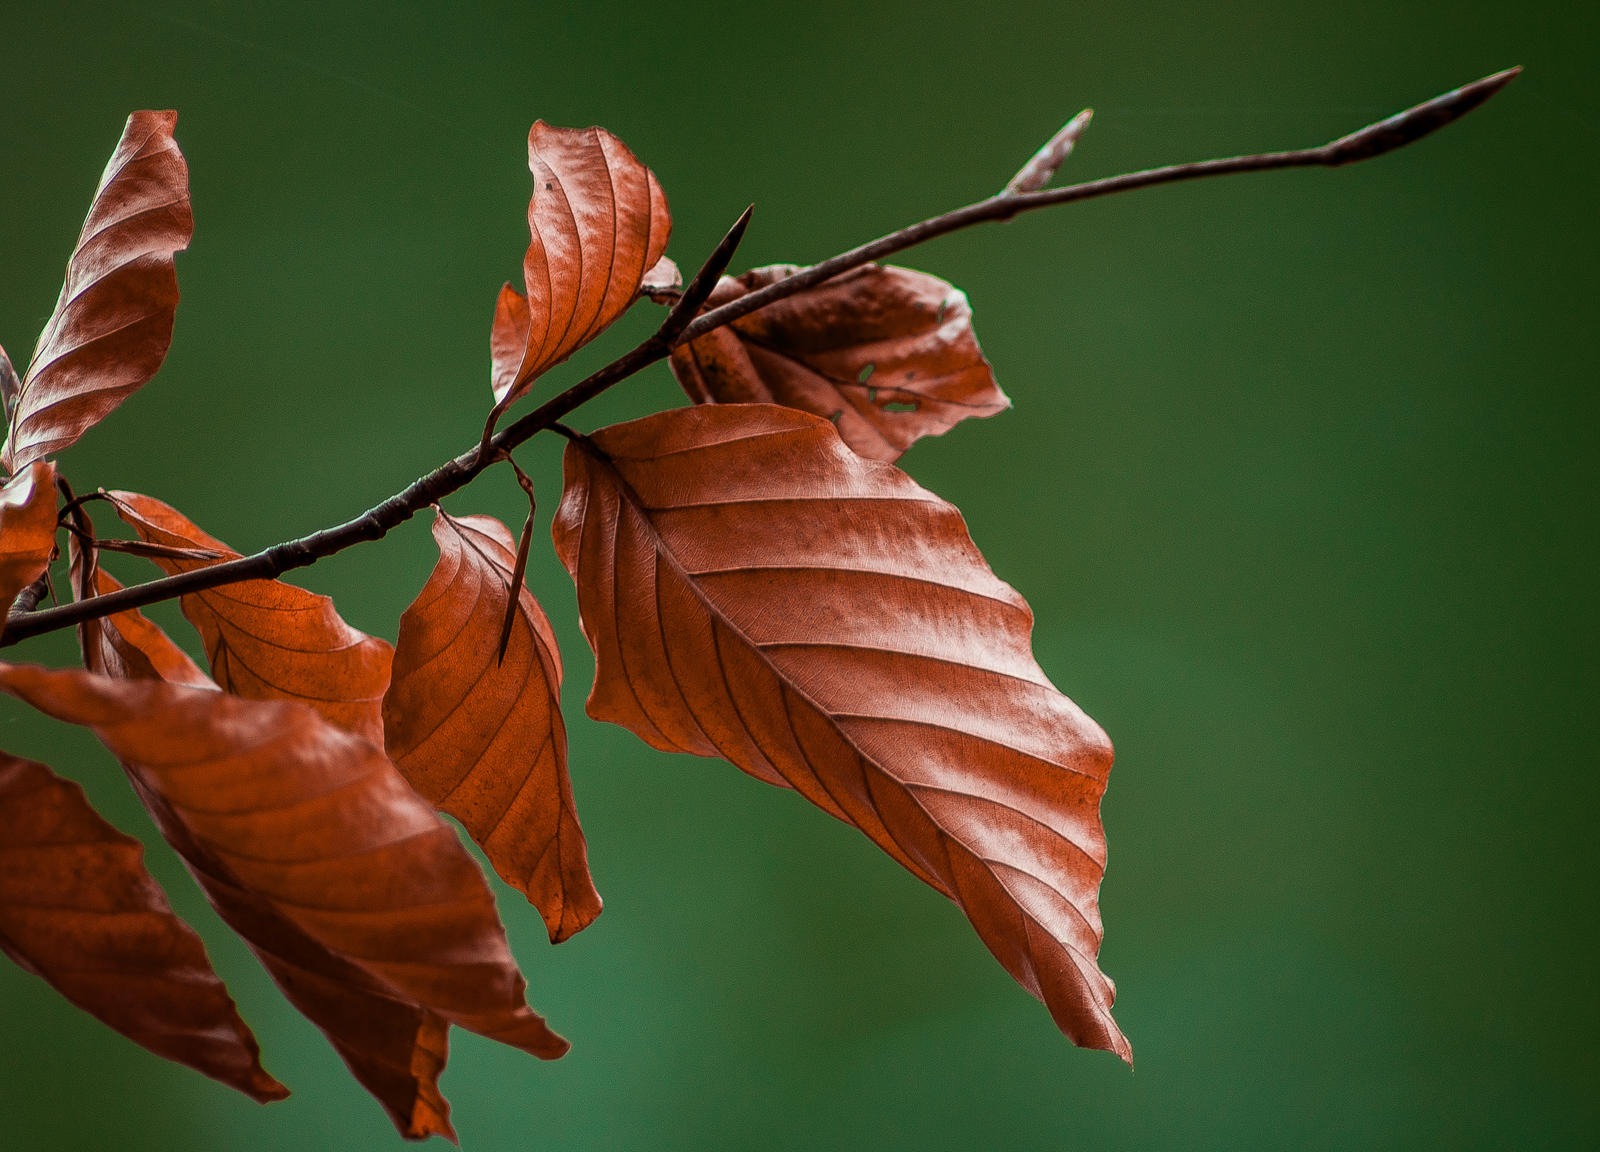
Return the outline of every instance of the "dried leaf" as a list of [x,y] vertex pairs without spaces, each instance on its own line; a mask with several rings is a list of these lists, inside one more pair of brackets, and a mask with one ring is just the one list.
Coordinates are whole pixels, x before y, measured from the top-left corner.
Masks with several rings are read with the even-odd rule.
[[[869,264],[750,313],[672,351],[671,366],[684,391],[697,403],[775,402],[835,421],[844,441],[864,457],[893,462],[919,437],[941,434],[965,418],[997,414],[1011,404],[995,382],[974,334],[966,295],[934,276],[904,268]],[[715,307],[794,274],[795,266],[779,265],[753,270],[736,279],[723,278],[706,306]]]
[[598,660],[589,713],[627,727],[657,748],[723,757],[756,777],[793,788],[826,811],[860,828],[892,857],[961,906],[990,950],[1077,1044],[1131,1054],[1110,1015],[1114,987],[1095,965],[1102,932],[1096,897],[1106,858],[1098,812],[1112,753],[1101,729],[1051,685],[1030,654],[1031,613],[1020,596],[994,576],[972,543],[959,513],[891,466],[862,459],[844,445],[829,422],[790,409],[753,405],[682,408],[607,429],[566,449],[566,489],[553,526],[557,550],[577,584],[582,624]]
[[0,490],[0,629],[8,611],[19,593],[39,578],[47,569],[54,553],[57,518],[54,464],[47,462],[36,462],[9,480]]
[[[222,916],[248,941],[296,1005],[315,1020],[408,1135],[449,1131],[435,1081],[445,1053],[442,1019],[544,1058],[558,1058],[568,1047],[524,1002],[524,981],[512,958],[484,880],[454,835],[373,745],[332,725],[303,704],[252,700],[153,681],[118,681],[83,671],[0,665],[0,687],[60,720],[90,727],[122,762],[164,834],[188,863]],[[398,1101],[381,1090],[384,1077],[397,1086]]]
[[105,171],[68,266],[62,292],[23,378],[0,463],[11,473],[69,446],[156,374],[170,347],[178,293],[173,254],[188,247],[193,231],[187,165],[171,135],[178,115],[170,110],[133,112]]
[[[197,873],[197,878],[224,919],[241,934],[291,1003],[323,1032],[360,1083],[380,1102],[402,1135],[419,1140],[435,1133],[456,1139],[448,1119],[449,1106],[436,1084],[448,1057],[448,1024],[439,1016],[395,995],[357,966],[335,955],[273,908],[270,901],[226,883],[211,873]],[[89,670],[121,679],[154,679],[216,690],[216,686],[159,627],[135,610],[85,622],[80,633]],[[98,567],[94,573],[99,595],[117,590],[119,583]],[[74,546],[74,588],[81,587],[83,556]],[[159,804],[159,798],[145,795],[147,802]],[[191,851],[205,855],[196,844]]]
[[[388,643],[350,627],[338,615],[330,599],[279,581],[253,580],[182,596],[182,610],[201,635],[215,681],[226,691],[252,699],[283,699],[307,702],[332,723],[363,736],[380,748],[383,740],[381,704],[389,679],[392,650]],[[240,555],[204,532],[171,507],[150,497],[126,491],[109,493],[114,508],[144,541],[176,548],[199,548],[214,551],[222,562]],[[157,556],[154,561],[168,574],[208,566],[208,562]]]
[[529,135],[529,167],[534,179],[529,211],[531,242],[524,260],[525,297],[506,284],[499,295],[491,335],[492,385],[498,408],[509,406],[544,371],[563,360],[617,319],[636,299],[646,274],[653,270],[665,251],[671,224],[666,201],[655,176],[617,138],[601,128],[561,129],[538,121]]
[[285,1098],[289,1091],[260,1067],[258,1045],[211,966],[199,936],[176,915],[143,863],[143,847],[95,814],[79,785],[59,778],[47,766],[0,753],[0,948],[23,968],[42,977],[71,1002],[156,1055],[187,1065],[262,1102]]
[[[396,766],[423,796],[461,821],[501,875],[540,909],[552,941],[561,941],[591,923],[602,908],[588,869],[585,841],[576,815],[567,768],[566,733],[559,709],[560,662],[555,638],[542,608],[514,575],[515,549],[506,527],[488,516],[453,518],[440,512],[432,528],[441,556],[426,586],[401,618],[393,681],[383,707],[388,751]],[[498,638],[516,587],[516,606],[504,660],[497,660]]]
[[[215,691],[219,687],[162,629],[136,610],[126,610],[80,624],[80,640],[83,648],[85,666],[91,671],[117,679],[149,679]],[[120,590],[123,585],[97,566],[93,574],[96,595],[104,595]],[[73,588],[81,587],[81,554],[73,548]]]

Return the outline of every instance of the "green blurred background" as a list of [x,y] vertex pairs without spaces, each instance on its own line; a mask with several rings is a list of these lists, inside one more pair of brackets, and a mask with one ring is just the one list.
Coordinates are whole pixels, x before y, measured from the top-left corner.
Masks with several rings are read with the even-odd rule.
[[[148,491],[246,551],[354,514],[471,442],[488,404],[487,333],[495,293],[526,247],[525,133],[532,120],[609,126],[658,172],[675,212],[672,255],[692,268],[748,201],[758,209],[737,266],[809,260],[996,189],[1055,127],[1087,103],[1098,111],[1068,176],[1317,142],[1516,62],[1528,73],[1483,111],[1411,149],[1356,168],[1229,178],[1055,210],[939,241],[904,258],[968,291],[984,346],[1016,410],[917,446],[902,463],[921,483],[959,504],[994,569],[1032,601],[1040,663],[1114,738],[1103,959],[1139,1064],[1074,1049],[992,960],[958,913],[847,828],[718,762],[660,755],[580,714],[592,667],[567,579],[540,536],[529,576],[564,642],[574,784],[607,912],[588,932],[552,950],[533,911],[498,888],[534,1003],[576,1046],[549,1065],[458,1032],[444,1085],[467,1148],[1551,1148],[1587,1146],[1600,1122],[1596,974],[1596,211],[1600,110],[1592,85],[1600,16],[1576,3],[1030,4],[1010,0],[690,5],[30,4],[6,0],[0,15],[0,340],[22,361],[48,312],[96,179],[132,108],[178,107],[197,220],[171,357],[157,380],[62,459],[73,484]],[[116,1037],[11,965],[0,969],[0,1146],[13,1150],[398,1147],[387,1121],[204,904],[97,744],[3,702],[0,744],[82,780],[108,815],[150,842],[151,865],[203,935],[292,1099],[264,1109]],[[300,574],[359,627],[389,637],[434,560],[423,522]],[[682,402],[660,366],[579,414],[587,428]],[[563,387],[647,330],[644,308],[543,385]],[[518,519],[516,484],[494,473],[449,505]],[[548,518],[560,486],[555,443],[524,449]],[[75,650],[57,635],[7,655],[67,663]],[[155,614],[193,645],[175,610]]]

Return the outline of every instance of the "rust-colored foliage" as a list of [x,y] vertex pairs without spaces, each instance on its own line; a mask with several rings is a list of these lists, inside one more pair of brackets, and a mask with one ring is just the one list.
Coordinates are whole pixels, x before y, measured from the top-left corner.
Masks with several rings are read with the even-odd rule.
[[561,1056],[568,1046],[523,1001],[524,986],[481,876],[451,831],[409,787],[375,746],[331,725],[303,704],[263,701],[153,681],[119,681],[87,673],[0,665],[0,687],[58,719],[90,727],[121,761],[164,834],[189,864],[219,912],[250,944],[299,1008],[327,1031],[342,1055],[408,1134],[449,1133],[445,1107],[435,1083],[445,1055],[443,1020],[547,1059]]
[[[338,615],[330,599],[279,581],[258,580],[239,583],[183,597],[181,607],[203,639],[213,678],[222,689],[251,699],[283,699],[307,702],[332,723],[363,736],[380,748],[383,743],[382,701],[389,679],[392,650],[388,643],[350,627]],[[155,562],[172,574],[238,556],[165,503],[133,492],[113,492],[110,497],[119,515],[147,542],[179,548],[202,548],[217,552],[219,561],[201,561],[159,556]]]
[[[0,606],[17,606],[6,641],[76,622],[85,670],[0,664],[0,690],[102,739],[213,905],[408,1138],[455,1137],[440,1083],[453,1024],[547,1059],[568,1047],[529,1007],[484,875],[438,810],[455,816],[561,942],[601,912],[572,795],[555,632],[524,580],[533,512],[518,543],[497,519],[446,514],[435,502],[508,457],[533,428],[566,435],[565,488],[552,530],[597,661],[589,715],[626,726],[655,748],[722,758],[849,823],[964,912],[986,946],[1075,1043],[1132,1056],[1111,1012],[1115,989],[1097,965],[1105,842],[1098,812],[1113,754],[1103,731],[1052,684],[1032,656],[1030,607],[989,569],[958,512],[892,465],[915,440],[1009,406],[979,348],[965,294],[927,273],[862,262],[882,241],[838,258],[849,270],[803,289],[787,264],[723,278],[748,213],[688,285],[665,253],[671,218],[656,176],[605,130],[532,126],[525,295],[505,286],[491,328],[493,408],[479,446],[354,521],[244,560],[167,504],[137,493],[101,491],[76,500],[51,459],[153,375],[169,346],[177,294],[172,258],[192,233],[185,163],[171,136],[175,113],[136,111],[97,191],[58,304],[21,379],[0,348],[0,393],[10,417],[0,501]],[[139,846],[92,812],[80,789],[40,764],[0,753],[0,949],[134,1041],[265,1101],[282,1096],[203,950],[144,869]],[[348,626],[329,599],[268,577],[394,527],[433,503],[437,566],[399,623],[397,648]],[[491,438],[501,412],[644,295],[671,308],[656,335],[524,421]],[[583,435],[556,421],[604,386],[666,356],[693,405]],[[132,605],[162,599],[151,591],[127,596],[98,562],[104,550],[139,555],[185,580],[160,587],[199,631],[210,674]],[[1013,215],[1064,157],[1087,115],[1072,122],[995,199],[960,211]],[[120,596],[121,604],[30,614],[66,530],[75,600]],[[138,540],[97,540],[87,501],[106,498]],[[767,304],[730,321],[707,313],[757,292]],[[1484,97],[1464,89],[1427,114],[1436,118]]]
[[0,752],[0,949],[23,967],[43,977],[66,998],[146,1049],[194,1068],[261,1101],[281,1099],[289,1092],[261,1068],[257,1044],[210,964],[198,935],[174,914],[163,893],[143,865],[143,847],[95,814],[79,786],[59,778],[46,766]]
[[[966,295],[941,279],[909,269],[871,264],[753,312],[672,351],[671,368],[687,394],[698,403],[772,402],[835,420],[842,438],[862,456],[893,462],[918,438],[942,433],[966,418],[993,415],[1009,406],[977,344]],[[795,273],[796,267],[780,264],[719,281],[707,306],[722,305]]]
[[104,173],[69,263],[60,296],[21,382],[0,462],[12,474],[48,454],[64,450],[154,375],[170,347],[178,295],[173,254],[187,248],[193,231],[186,162],[172,137],[178,114],[171,111],[133,112]]
[[[85,670],[0,664],[0,690],[101,738],[223,919],[245,940],[289,1000],[318,1027],[407,1138],[455,1137],[439,1081],[453,1024],[546,1059],[568,1048],[531,1009],[484,876],[434,805],[455,816],[541,913],[553,942],[584,928],[600,911],[568,776],[559,655],[549,622],[524,583],[533,512],[517,545],[498,520],[436,515],[437,567],[400,622],[398,650],[345,624],[329,599],[270,578],[390,530],[504,462],[532,500],[533,484],[509,456],[539,430],[566,436],[565,490],[552,527],[597,664],[587,709],[665,750],[720,757],[849,823],[964,912],[986,946],[1074,1042],[1132,1057],[1111,1012],[1115,989],[1097,965],[1105,842],[1098,812],[1113,754],[1103,731],[1048,680],[1031,653],[1031,609],[988,568],[956,510],[892,465],[915,440],[1008,406],[978,345],[965,295],[929,274],[865,262],[966,225],[1109,191],[1231,171],[1347,164],[1407,144],[1482,103],[1517,75],[1512,68],[1317,148],[1156,169],[1041,193],[1088,119],[1077,116],[994,197],[899,230],[794,277],[788,264],[722,277],[750,218],[747,211],[686,286],[665,251],[671,219],[656,176],[607,131],[532,125],[525,295],[504,287],[491,330],[493,404],[476,446],[353,520],[242,558],[162,502],[130,492],[75,497],[50,460],[152,377],[170,344],[177,293],[173,259],[192,234],[186,165],[172,138],[174,112],[135,112],[97,190],[57,306],[21,379],[0,348],[0,395],[8,414],[0,517],[0,644],[77,623]],[[39,764],[0,753],[0,949],[134,1041],[265,1101],[282,1095],[195,937],[143,869],[139,847],[92,812],[81,791]],[[604,330],[643,295],[670,308],[652,336],[505,430],[496,421],[540,376]],[[558,421],[614,383],[666,356],[694,405],[582,435]],[[135,606],[177,597],[205,645],[209,676]],[[126,592],[97,564],[102,550],[145,557],[178,579]],[[62,529],[70,533],[72,606],[34,611]],[[139,540],[97,540],[86,501],[106,497]]]
[[[148,679],[212,690],[218,690],[216,683],[156,625],[139,612],[129,610],[86,622],[79,630],[85,665],[89,670],[117,679]],[[93,572],[93,595],[104,595],[120,590],[122,585],[97,565]],[[82,587],[82,553],[74,547],[72,576],[75,590]]]
[[46,571],[55,549],[56,518],[55,469],[49,462],[35,462],[0,488],[0,609],[8,611],[18,594]]
[[1031,613],[1022,598],[994,576],[972,543],[959,513],[889,465],[864,460],[848,449],[827,420],[768,404],[679,409],[609,428],[566,449],[566,488],[555,521],[555,546],[577,585],[582,623],[598,661],[589,714],[625,726],[659,749],[722,757],[763,780],[793,788],[824,810],[857,827],[905,867],[959,904],[991,951],[1076,1043],[1132,1055],[1110,1014],[1114,988],[1095,963],[1102,932],[1096,897],[1106,858],[1098,811],[1112,752],[1100,728],[1051,685],[1030,654]]
[[[357,964],[338,955],[274,908],[271,901],[205,871],[195,875],[224,919],[242,935],[289,1000],[324,1033],[356,1077],[383,1106],[402,1134],[417,1140],[436,1133],[454,1139],[448,1105],[436,1084],[447,1060],[448,1022],[433,1012],[395,994]],[[216,690],[216,686],[159,627],[134,610],[87,622],[82,631],[86,665],[92,671],[124,679],[155,679]],[[103,571],[95,569],[98,595],[115,591],[120,585]]]
[[[566,731],[559,711],[560,662],[555,639],[545,614],[515,574],[515,545],[503,524],[485,516],[453,518],[440,511],[432,528],[441,558],[425,587],[401,619],[393,681],[383,707],[388,752],[397,767],[426,799],[460,820],[504,879],[525,893],[540,910],[552,941],[564,940],[590,923],[602,908],[588,869],[586,844],[576,816],[567,769]],[[497,655],[501,627],[515,596],[516,607],[503,660]]]
[[513,403],[543,371],[563,360],[617,319],[635,300],[648,273],[657,284],[656,265],[665,253],[671,222],[664,195],[653,173],[618,139],[602,128],[564,129],[538,122],[531,129],[528,148],[533,187],[528,216],[531,239],[524,261],[525,296],[506,283],[498,297],[491,334],[492,386],[498,409]]

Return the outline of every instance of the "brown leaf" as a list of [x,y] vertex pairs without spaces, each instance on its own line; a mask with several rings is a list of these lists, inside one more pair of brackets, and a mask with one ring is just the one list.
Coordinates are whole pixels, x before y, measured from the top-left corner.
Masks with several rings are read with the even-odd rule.
[[0,487],[0,629],[13,602],[20,592],[39,578],[47,569],[54,553],[57,516],[54,464],[48,462],[36,462]]
[[[901,267],[867,265],[750,313],[672,351],[671,366],[684,391],[698,403],[774,402],[833,420],[847,444],[865,457],[893,462],[919,437],[941,434],[965,418],[994,415],[1011,404],[998,387],[973,333],[970,308],[964,294],[936,277]],[[706,305],[714,308],[793,274],[798,268],[780,265],[753,270],[736,279],[723,278]]]
[[664,254],[671,224],[665,197],[654,175],[617,138],[601,128],[557,129],[539,120],[529,135],[529,166],[534,180],[529,212],[531,242],[524,260],[525,297],[506,284],[498,299],[491,335],[492,385],[499,409],[510,405],[544,371],[563,360],[617,319],[636,299],[643,280]]
[[[436,1084],[447,1059],[447,1022],[434,1013],[397,996],[356,965],[336,955],[289,920],[265,898],[223,881],[217,873],[196,871],[197,878],[224,920],[241,934],[291,1003],[323,1032],[360,1083],[380,1102],[402,1134],[418,1140],[435,1133],[456,1139],[448,1119],[449,1107]],[[91,671],[122,679],[156,679],[215,690],[216,686],[161,629],[136,611],[125,611],[83,625],[86,663]],[[163,824],[170,836],[182,836],[181,824],[156,795],[140,792],[148,804],[167,812]],[[95,572],[99,595],[117,590],[118,583],[101,569]],[[203,858],[207,850],[186,836],[186,857]]]
[[861,830],[908,869],[959,904],[992,952],[1076,1043],[1131,1055],[1110,1015],[1114,987],[1095,965],[1102,932],[1096,897],[1106,858],[1098,810],[1112,756],[1100,727],[1051,685],[1030,654],[1031,611],[1017,594],[993,575],[971,541],[958,511],[892,467],[856,456],[826,420],[771,405],[681,408],[610,428],[566,449],[566,489],[554,523],[555,546],[577,585],[582,624],[598,660],[589,714],[626,726],[657,748],[723,757],[760,779],[786,786]]
[[[225,921],[241,934],[291,1003],[323,1032],[357,1080],[378,1100],[403,1136],[418,1140],[437,1133],[455,1141],[448,1104],[437,1086],[448,1056],[448,1023],[432,1011],[397,996],[356,965],[334,953],[292,923],[266,899],[223,881],[216,874],[196,871],[196,877]],[[161,629],[135,610],[88,621],[79,630],[89,670],[121,679],[153,679],[215,690],[217,686]],[[118,590],[119,583],[96,566],[93,573],[98,595]],[[82,588],[84,555],[73,538],[73,588]],[[170,838],[182,834],[177,819],[169,813],[163,824]],[[141,796],[154,812],[162,805],[158,797],[141,790]],[[206,854],[201,846],[186,840],[195,858]]]
[[61,779],[44,765],[0,753],[0,949],[27,970],[39,975],[71,1002],[150,1051],[193,1068],[262,1102],[285,1098],[289,1091],[260,1067],[258,1045],[211,966],[199,936],[175,914],[142,861],[143,847],[96,815],[79,785]]
[[178,294],[173,253],[187,248],[193,232],[187,165],[171,135],[178,115],[170,110],[133,112],[105,171],[68,266],[62,291],[23,380],[0,463],[11,473],[69,446],[156,374],[170,346]]
[[[136,610],[128,610],[84,622],[79,628],[86,667],[91,671],[117,679],[150,679],[216,691],[218,686],[162,629]],[[97,566],[93,574],[97,596],[119,591],[123,585]],[[73,580],[76,589],[82,579],[80,554],[76,546],[73,550]]]
[[389,756],[421,795],[461,821],[501,875],[540,909],[553,943],[565,939],[591,923],[602,907],[588,869],[585,841],[577,820],[567,768],[566,733],[559,709],[560,662],[554,634],[536,599],[516,580],[517,606],[504,659],[497,660],[498,639],[511,602],[516,547],[504,525],[488,516],[454,518],[439,512],[432,529],[441,557],[424,589],[402,617],[392,680],[383,710]]
[[165,835],[187,862],[218,910],[260,956],[295,1004],[315,1020],[408,1135],[449,1131],[435,1081],[444,1060],[444,1020],[547,1059],[563,1055],[568,1045],[525,1005],[523,979],[511,957],[484,880],[454,835],[373,745],[328,723],[303,704],[255,700],[152,681],[120,681],[86,672],[0,665],[0,687],[58,719],[90,727],[122,762]]
[[[297,700],[311,705],[330,721],[382,747],[381,702],[389,680],[392,649],[386,642],[350,627],[338,615],[330,599],[279,581],[253,580],[182,596],[182,611],[201,634],[214,679],[224,690],[247,698]],[[170,507],[150,497],[126,491],[109,493],[114,509],[145,541],[170,547],[209,549],[220,559],[209,562],[162,556],[153,559],[169,575],[239,556]]]

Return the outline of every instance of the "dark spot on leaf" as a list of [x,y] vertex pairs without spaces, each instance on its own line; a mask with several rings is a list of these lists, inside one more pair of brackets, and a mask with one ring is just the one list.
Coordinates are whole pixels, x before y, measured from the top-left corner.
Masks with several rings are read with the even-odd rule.
[[553,190],[553,184],[549,182],[545,182],[545,190]]

